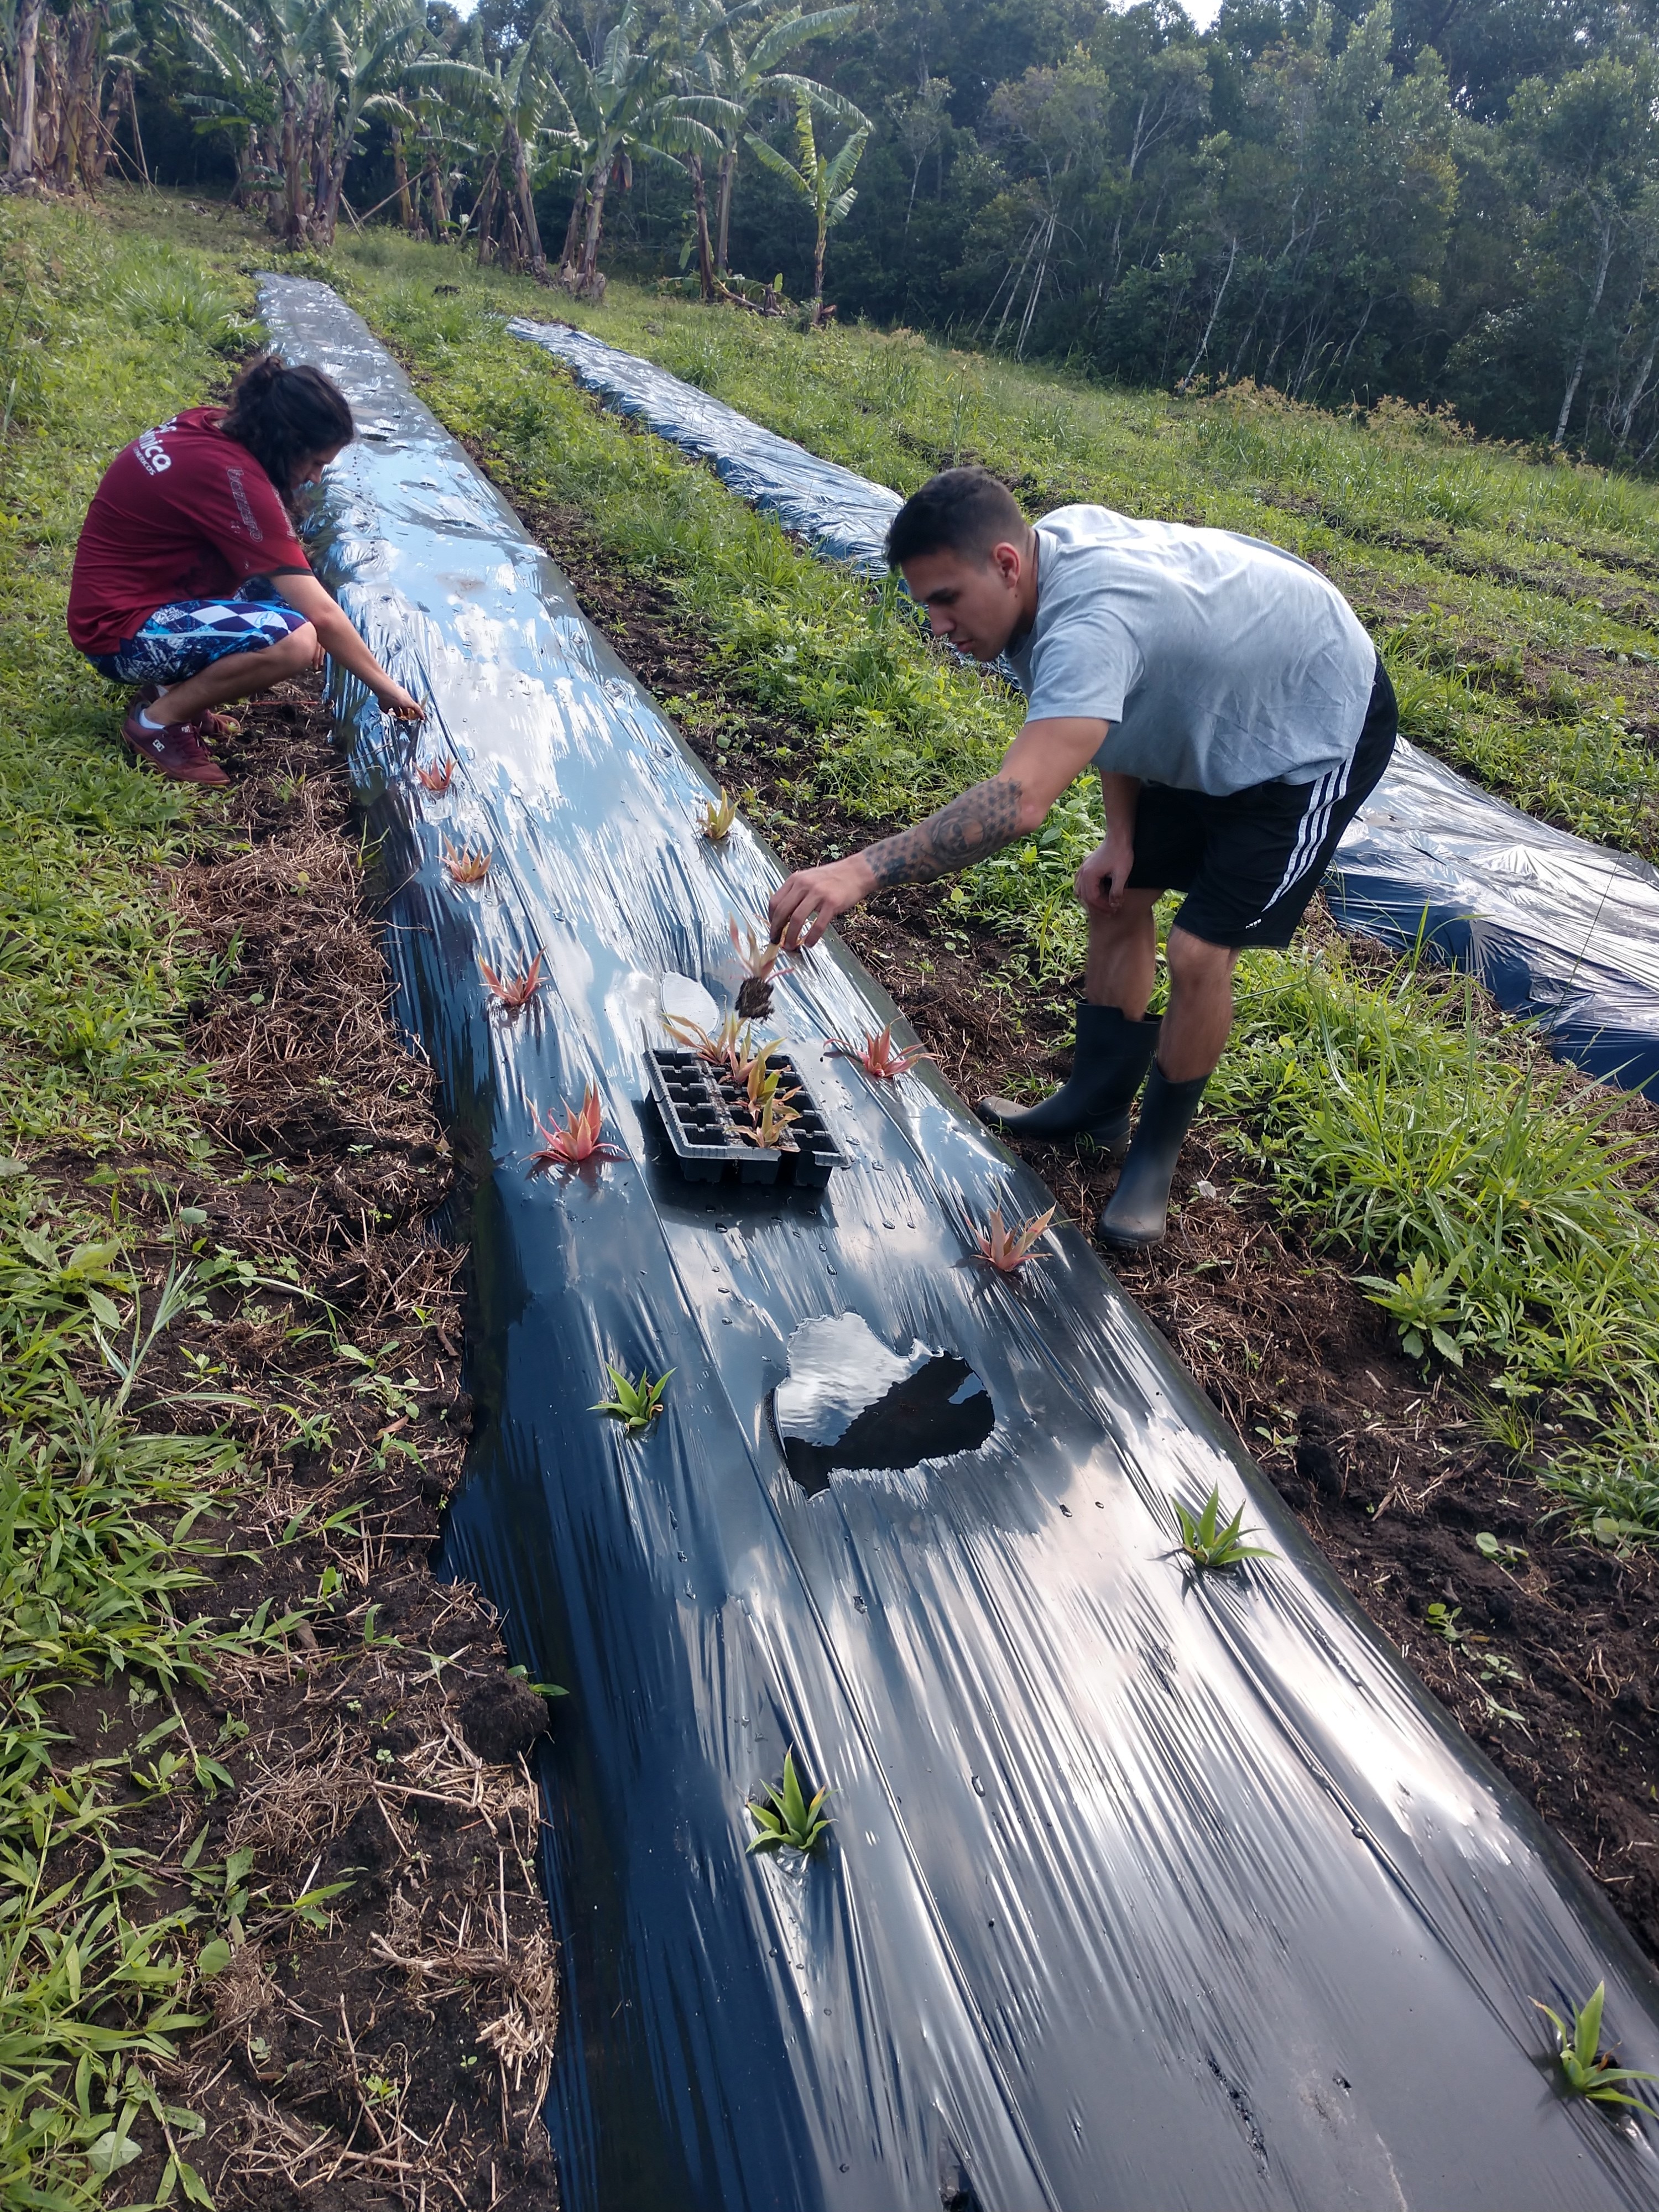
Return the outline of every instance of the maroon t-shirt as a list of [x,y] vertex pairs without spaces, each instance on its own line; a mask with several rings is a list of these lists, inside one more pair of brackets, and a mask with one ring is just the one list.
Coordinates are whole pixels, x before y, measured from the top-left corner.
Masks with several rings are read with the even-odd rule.
[[308,571],[308,564],[276,487],[252,453],[219,428],[222,409],[189,409],[131,442],[111,463],[93,500],[77,545],[66,617],[71,641],[82,652],[106,654],[133,635],[158,608],[177,601],[228,596],[252,576]]

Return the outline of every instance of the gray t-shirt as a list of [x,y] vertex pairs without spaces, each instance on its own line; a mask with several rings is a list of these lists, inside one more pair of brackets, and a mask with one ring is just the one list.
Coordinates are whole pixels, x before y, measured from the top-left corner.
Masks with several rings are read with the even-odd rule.
[[1112,726],[1095,762],[1103,770],[1218,797],[1260,782],[1310,782],[1351,757],[1363,730],[1377,659],[1368,635],[1337,588],[1298,557],[1261,540],[1221,530],[1129,518],[1103,507],[1078,505],[1056,510],[1038,523],[1038,609],[1031,633],[1005,657],[1028,701],[1028,716],[1101,718]]

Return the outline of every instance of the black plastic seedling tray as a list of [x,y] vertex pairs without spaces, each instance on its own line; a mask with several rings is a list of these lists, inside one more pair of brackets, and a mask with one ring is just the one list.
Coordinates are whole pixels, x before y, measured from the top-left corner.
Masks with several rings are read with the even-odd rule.
[[832,1170],[846,1163],[791,1057],[778,1050],[771,1061],[798,1095],[793,1102],[799,1116],[789,1132],[793,1143],[787,1148],[758,1147],[742,1135],[738,1110],[741,1091],[691,1049],[647,1049],[646,1064],[653,1093],[675,1162],[686,1180],[717,1182],[733,1175],[742,1182],[764,1186],[787,1181],[806,1189],[825,1188]]

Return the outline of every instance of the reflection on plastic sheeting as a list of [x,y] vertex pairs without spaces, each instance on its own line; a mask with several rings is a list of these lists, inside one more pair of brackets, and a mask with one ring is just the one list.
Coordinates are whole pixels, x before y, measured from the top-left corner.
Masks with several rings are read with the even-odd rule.
[[[1601,1078],[1659,1094],[1659,875],[1650,866],[1542,824],[1495,799],[1403,740],[1387,775],[1345,837],[1326,889],[1341,925],[1407,947],[1419,941],[1479,976],[1507,1013],[1534,1022],[1554,1051]],[[885,574],[882,544],[900,495],[770,432],[663,370],[568,325],[517,319],[507,328],[568,364],[583,384],[678,447],[710,463],[727,485],[825,555],[871,574]]]
[[[439,1068],[462,1158],[475,1282],[468,1363],[483,1426],[448,1553],[502,1607],[516,1658],[568,1689],[545,1760],[547,1892],[563,1953],[562,2018],[548,2114],[568,2209],[915,2212],[968,2191],[986,2212],[1161,2207],[1640,2207],[1659,2203],[1655,2148],[1552,2092],[1534,1996],[1560,2006],[1607,1978],[1609,2027],[1627,2063],[1659,2063],[1659,1988],[1630,1942],[1537,1822],[1371,1632],[1078,1234],[1061,1227],[1024,1284],[974,1265],[965,1223],[1036,1212],[1047,1197],[927,1068],[878,1089],[824,1048],[892,1013],[878,986],[833,945],[779,980],[775,1020],[848,1158],[824,1193],[687,1187],[653,1153],[638,1054],[665,974],[698,979],[724,1008],[738,984],[726,922],[763,913],[776,866],[741,823],[717,854],[694,835],[708,781],[580,617],[567,588],[351,313],[322,285],[270,280],[264,308],[285,352],[322,366],[388,428],[330,470],[316,558],[385,662],[434,702],[420,756],[455,753],[451,793],[421,793],[399,738],[348,682],[337,692],[356,783],[396,885],[390,939],[408,1019]],[[974,1445],[885,1470],[835,1469],[814,1495],[790,1474],[772,1408],[834,1428],[934,1359],[969,1369],[994,1422]],[[1194,1505],[1218,1482],[1280,1554],[1229,1578],[1191,1579],[1172,1557],[1171,1492]],[[819,1855],[750,1857],[745,1806],[793,1749],[835,1821]],[[622,1161],[529,1177],[533,1109],[575,1104],[592,1081]],[[538,1020],[492,1024],[477,959],[535,945],[547,955]],[[607,1362],[670,1377],[663,1416],[638,1443],[591,1412]],[[874,1346],[860,1389],[823,1355],[803,1330],[855,1320]],[[466,833],[495,854],[487,884],[461,890],[442,874],[441,839]],[[465,645],[475,606],[495,642],[486,662]]]

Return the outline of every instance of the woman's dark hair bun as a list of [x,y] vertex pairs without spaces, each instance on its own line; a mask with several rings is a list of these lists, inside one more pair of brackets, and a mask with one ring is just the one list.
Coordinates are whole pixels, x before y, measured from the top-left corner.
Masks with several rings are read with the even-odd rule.
[[239,375],[219,427],[252,453],[283,497],[289,497],[300,469],[315,456],[333,452],[352,441],[356,432],[349,407],[342,392],[324,373],[310,366],[289,367],[276,352],[258,356]]

